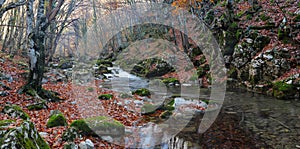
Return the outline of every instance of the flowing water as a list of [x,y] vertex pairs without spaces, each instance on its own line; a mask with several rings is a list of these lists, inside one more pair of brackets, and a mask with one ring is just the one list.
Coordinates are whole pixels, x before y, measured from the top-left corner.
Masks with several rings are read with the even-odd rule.
[[[226,114],[234,114],[241,118],[240,125],[241,127],[252,132],[264,142],[274,148],[299,148],[300,132],[300,101],[290,101],[278,100],[271,97],[249,93],[238,89],[230,89],[232,90],[227,90],[222,110]],[[154,133],[159,131],[156,124],[149,124],[148,127],[143,128],[144,133],[140,133],[141,143],[129,147],[146,148],[156,145],[162,139],[166,141],[157,148],[199,148],[199,134],[197,134],[197,128],[201,120],[202,116],[196,117],[197,119],[193,118],[191,123],[183,130],[186,135],[177,136],[164,133],[157,139],[157,134]],[[160,97],[165,97],[176,94],[179,94],[181,90],[194,91],[196,86],[192,84],[191,85],[179,87],[171,89],[152,87],[151,89],[151,80],[141,78],[128,73],[116,67],[111,68],[113,73],[109,81],[103,82],[102,87],[109,88],[119,92],[124,92],[128,93],[133,90],[141,88],[148,88]],[[210,89],[198,89],[199,95],[195,95],[191,94],[181,95],[183,97],[181,101],[187,97],[192,98],[199,96],[200,99],[209,99],[210,93]],[[186,100],[186,102],[190,102],[190,100]]]

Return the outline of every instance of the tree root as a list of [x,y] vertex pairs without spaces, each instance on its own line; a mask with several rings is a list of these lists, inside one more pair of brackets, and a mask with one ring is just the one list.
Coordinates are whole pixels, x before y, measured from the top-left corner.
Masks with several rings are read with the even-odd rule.
[[35,89],[30,86],[30,84],[28,84],[22,87],[22,88],[18,90],[18,93],[21,94],[25,93],[31,96],[33,96],[41,100],[45,100],[51,102],[57,102],[62,100],[62,99],[58,97],[59,93],[43,89],[39,90],[41,91],[36,91]]

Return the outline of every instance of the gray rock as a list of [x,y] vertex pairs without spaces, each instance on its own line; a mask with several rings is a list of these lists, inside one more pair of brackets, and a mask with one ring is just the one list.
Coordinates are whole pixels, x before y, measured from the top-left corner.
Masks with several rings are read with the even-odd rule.
[[113,142],[113,138],[110,136],[101,136],[101,140],[102,139],[109,142]]
[[88,149],[86,143],[83,141],[81,141],[79,145],[79,149]]
[[88,149],[94,149],[94,145],[92,141],[90,139],[86,139],[85,141],[87,148]]

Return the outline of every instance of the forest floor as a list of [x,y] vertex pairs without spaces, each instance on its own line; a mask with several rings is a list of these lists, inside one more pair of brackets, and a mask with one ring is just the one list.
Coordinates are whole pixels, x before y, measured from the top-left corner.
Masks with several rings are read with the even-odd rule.
[[[29,96],[24,94],[17,94],[18,89],[26,83],[25,77],[28,70],[26,65],[21,65],[27,63],[27,59],[15,55],[12,59],[4,53],[0,53],[1,60],[0,63],[0,73],[11,76],[13,80],[1,80],[2,83],[12,89],[10,90],[6,90],[1,87],[0,91],[7,92],[8,96],[1,97],[0,104],[0,112],[6,104],[15,104],[20,106],[25,112],[29,114],[31,120],[39,132],[45,132],[47,135],[42,136],[49,144],[51,148],[63,148],[63,146],[66,142],[62,141],[62,134],[69,126],[64,126],[49,128],[47,128],[46,124],[49,118],[50,112],[52,110],[60,110],[66,117],[68,124],[75,120],[82,118],[82,115],[91,116],[96,113],[100,112],[104,109],[94,109],[86,110],[84,115],[78,108],[78,105],[88,103],[92,105],[97,104],[89,100],[91,97],[95,95],[87,91],[87,87],[83,87],[75,86],[70,82],[47,83],[43,85],[43,88],[57,92],[61,95],[59,95],[63,100],[60,102],[47,102],[48,109],[36,110],[28,110],[26,106],[35,103],[41,100],[36,97]],[[266,147],[266,145],[257,138],[250,132],[246,131],[239,126],[239,120],[238,116],[226,114],[221,112],[212,126],[205,133],[194,140],[200,144],[203,148],[212,148],[210,147],[219,148],[255,148]],[[116,106],[112,103],[107,102],[102,104],[108,114],[112,116],[128,126],[132,125],[133,121],[139,118],[136,114],[128,112],[121,107]],[[81,141],[89,138],[94,144],[96,148],[124,148],[102,140],[101,138],[89,136],[83,136],[82,138],[78,139],[74,142],[77,144]],[[84,99],[83,98],[80,104],[73,96],[74,90],[82,95],[90,98]],[[98,95],[101,93],[111,93],[116,94],[111,91],[101,88],[95,89]],[[12,119],[7,115],[0,113],[0,120]],[[127,118],[122,117],[125,114]]]

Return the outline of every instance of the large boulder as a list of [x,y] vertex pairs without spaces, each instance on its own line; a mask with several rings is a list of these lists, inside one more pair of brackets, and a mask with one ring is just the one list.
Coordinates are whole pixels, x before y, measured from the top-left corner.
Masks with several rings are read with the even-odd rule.
[[100,117],[94,117],[83,119],[73,121],[70,125],[70,126],[75,128],[79,130],[81,134],[86,135],[97,135],[104,136],[102,135],[111,136],[119,136],[124,135],[125,131],[125,128],[123,124],[116,120],[103,116],[98,116]]
[[0,149],[50,149],[49,145],[43,140],[37,131],[32,122],[26,120],[24,121],[20,124],[13,124],[18,126],[8,127],[10,125],[16,122],[7,120],[3,121],[1,119],[0,124]]

